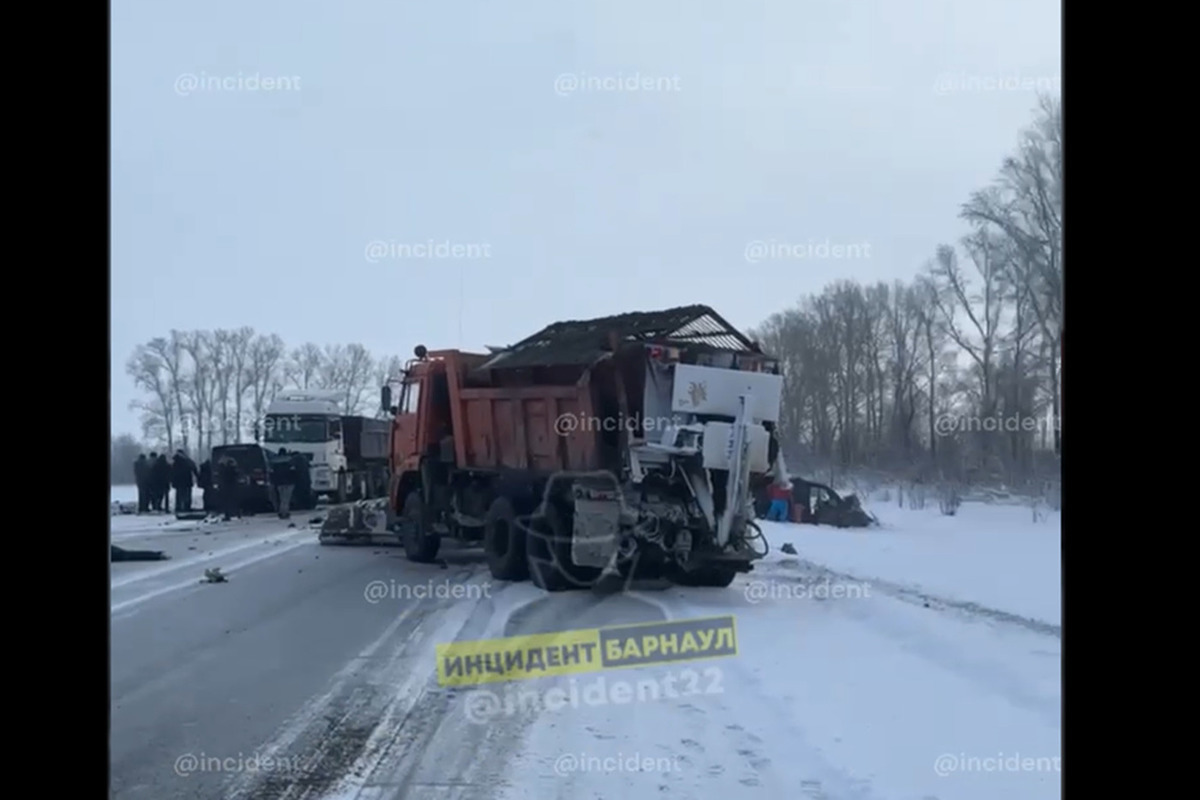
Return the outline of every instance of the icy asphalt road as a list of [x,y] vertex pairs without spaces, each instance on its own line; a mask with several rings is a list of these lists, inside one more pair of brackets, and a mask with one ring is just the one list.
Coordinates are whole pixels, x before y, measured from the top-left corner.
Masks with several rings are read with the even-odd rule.
[[[503,727],[482,726],[445,712],[453,694],[429,686],[437,643],[479,637],[498,611],[515,603],[524,607],[506,635],[663,618],[652,606],[620,597],[600,604],[588,593],[545,606],[528,585],[493,584],[478,553],[448,551],[445,568],[410,564],[398,548],[383,546],[319,546],[314,532],[262,517],[200,530],[113,530],[114,544],[128,548],[165,550],[171,561],[113,564],[111,615],[112,797],[122,800],[172,800],[176,798],[494,797],[506,747],[502,741],[490,747],[498,756],[476,760],[482,739]],[[230,577],[226,584],[202,584],[203,569],[217,565]],[[431,764],[412,770],[427,749],[424,736],[438,743],[428,750]],[[404,742],[389,741],[404,721]],[[397,753],[399,743],[413,746],[406,754]]]

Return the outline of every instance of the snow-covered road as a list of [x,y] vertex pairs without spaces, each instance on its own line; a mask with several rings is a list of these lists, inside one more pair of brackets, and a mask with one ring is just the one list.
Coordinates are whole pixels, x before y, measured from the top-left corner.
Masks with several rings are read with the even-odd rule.
[[[833,800],[1047,800],[1060,796],[1061,621],[1058,517],[1034,523],[1028,509],[967,503],[956,517],[877,506],[886,528],[851,532],[766,523],[773,551],[764,564],[725,590],[673,588],[602,597],[582,591],[550,596],[523,584],[492,582],[478,552],[449,551],[444,568],[413,565],[387,547],[320,547],[310,531],[265,517],[202,530],[136,530],[146,519],[113,518],[116,544],[174,551],[169,562],[113,565],[113,796],[117,798],[504,798],[803,798]],[[453,689],[437,684],[438,643],[727,615],[736,618],[737,656]],[[209,565],[222,566],[230,583],[203,586],[198,579]]]

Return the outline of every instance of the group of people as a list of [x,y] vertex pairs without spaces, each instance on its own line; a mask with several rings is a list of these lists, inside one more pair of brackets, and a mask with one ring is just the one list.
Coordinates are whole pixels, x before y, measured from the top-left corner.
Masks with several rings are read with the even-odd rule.
[[175,489],[175,508],[176,512],[192,510],[192,491],[197,479],[205,486],[200,470],[181,448],[170,460],[165,454],[151,452],[148,457],[143,453],[134,461],[134,471],[138,494],[138,513],[171,512],[170,491]]
[[[178,449],[170,461],[165,454],[151,452],[148,457],[143,453],[133,462],[138,494],[138,513],[171,512],[170,489],[175,489],[175,513],[193,511],[192,503],[193,489],[197,484],[202,488],[203,511],[219,511],[225,520],[242,516],[240,484],[241,470],[236,460],[227,454],[214,465],[208,460],[197,466],[183,449]],[[301,453],[291,453],[282,447],[269,458],[271,501],[281,519],[288,519],[293,498],[298,494],[308,503],[311,490],[308,462]]]

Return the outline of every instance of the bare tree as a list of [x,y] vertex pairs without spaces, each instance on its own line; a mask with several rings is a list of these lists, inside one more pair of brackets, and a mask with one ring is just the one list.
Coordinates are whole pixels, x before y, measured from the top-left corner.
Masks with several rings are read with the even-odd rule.
[[233,412],[235,423],[233,427],[234,443],[241,443],[245,425],[243,414],[243,405],[248,390],[252,384],[252,376],[248,368],[250,347],[254,337],[254,330],[250,327],[242,327],[230,333],[226,344],[228,349],[231,377]]
[[[231,344],[235,332],[224,330],[215,330],[211,337],[212,379],[210,385],[211,393],[207,401],[213,411],[214,422],[220,426],[220,444],[228,444],[231,435],[230,414],[231,389],[234,383],[237,368],[233,361]],[[210,428],[208,450],[212,448],[214,435]]]
[[166,346],[152,344],[137,346],[126,365],[126,371],[134,381],[135,386],[151,395],[149,401],[135,400],[130,407],[142,411],[143,432],[158,426],[165,433],[168,448],[174,448],[173,429],[176,420],[175,401],[171,376],[161,352]]
[[[987,231],[979,231],[962,241],[977,274],[975,282],[961,270],[955,251],[949,246],[939,246],[932,274],[939,291],[934,295],[942,326],[957,347],[969,357],[976,376],[976,398],[975,409],[982,420],[995,420],[997,408],[995,382],[997,348],[1003,304],[1002,276],[1007,265],[1003,260],[1002,247]],[[991,431],[983,429],[979,438],[985,458],[990,454],[990,444],[994,436]]]
[[248,349],[247,366],[248,383],[251,393],[251,407],[255,424],[262,419],[268,404],[279,386],[285,351],[284,343],[278,335],[256,335],[251,341]]
[[326,355],[318,345],[308,342],[293,350],[289,355],[283,370],[283,379],[292,386],[299,389],[322,388],[330,388],[320,385],[328,370]]
[[1057,99],[1041,97],[1033,126],[1024,131],[1018,154],[1005,160],[995,185],[974,194],[963,207],[962,217],[977,227],[994,226],[1012,241],[1019,254],[1012,264],[1048,346],[1045,350],[1049,365],[1055,452],[1061,452],[1061,379],[1058,373],[1061,348],[1063,297],[1062,209],[1063,195],[1062,124],[1061,103]]
[[[213,395],[214,371],[220,367],[214,360],[219,357],[214,351],[212,334],[202,331],[192,331],[179,335],[180,345],[190,364],[181,381],[181,390],[191,410],[196,434],[196,451],[193,455],[200,455],[206,447],[206,433],[211,438],[209,424],[212,417],[211,403]],[[186,449],[187,445],[188,426],[184,426],[181,433]]]

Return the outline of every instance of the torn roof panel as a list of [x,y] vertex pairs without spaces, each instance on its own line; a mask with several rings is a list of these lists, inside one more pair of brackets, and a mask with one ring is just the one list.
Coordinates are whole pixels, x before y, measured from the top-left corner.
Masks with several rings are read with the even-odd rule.
[[613,333],[623,342],[669,343],[680,345],[695,344],[731,351],[754,352],[754,344],[707,305],[692,305],[658,311],[629,313],[594,319],[557,322],[492,356],[480,369],[519,368],[564,365],[589,365],[608,351],[609,334]]

